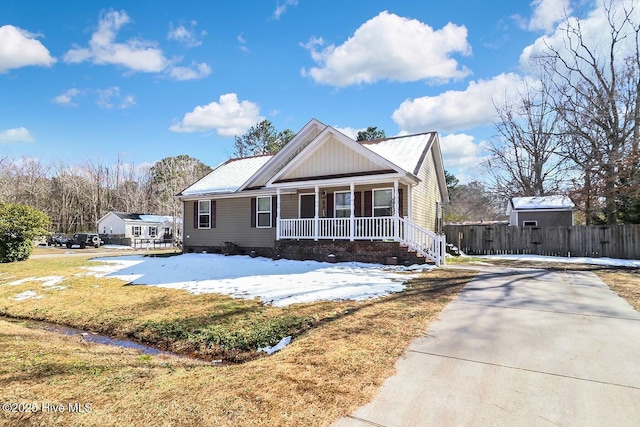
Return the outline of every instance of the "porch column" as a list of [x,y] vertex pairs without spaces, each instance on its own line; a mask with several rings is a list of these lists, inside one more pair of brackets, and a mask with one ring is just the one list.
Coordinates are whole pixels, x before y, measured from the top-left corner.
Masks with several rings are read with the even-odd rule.
[[408,211],[406,215],[405,215],[408,220],[412,221],[412,190],[413,186],[409,185],[407,188]]
[[319,229],[319,188],[316,184],[315,189],[315,203],[314,224],[314,241],[318,241]]
[[354,196],[355,184],[351,182],[350,187],[350,241],[354,241],[355,231],[355,214],[354,210],[355,206]]
[[280,227],[281,213],[281,192],[280,188],[277,188],[277,199],[276,220],[276,240],[280,240],[280,235],[281,231]]
[[399,183],[398,179],[394,179],[394,194],[393,198],[394,202],[394,217],[393,215],[394,223],[394,240],[398,242],[400,234],[399,231]]

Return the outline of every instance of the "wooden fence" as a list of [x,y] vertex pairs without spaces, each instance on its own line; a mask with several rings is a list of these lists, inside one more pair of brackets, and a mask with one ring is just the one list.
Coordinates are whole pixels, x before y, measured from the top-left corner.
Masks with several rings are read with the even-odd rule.
[[444,230],[448,243],[455,245],[468,255],[489,254],[530,254],[579,257],[607,257],[625,259],[640,259],[640,225],[582,226],[513,227],[506,225],[445,225]]

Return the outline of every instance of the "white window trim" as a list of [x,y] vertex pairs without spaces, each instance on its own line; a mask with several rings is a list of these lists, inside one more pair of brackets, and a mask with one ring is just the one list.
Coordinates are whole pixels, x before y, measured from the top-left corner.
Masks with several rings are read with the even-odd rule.
[[[158,227],[156,226],[148,226],[148,234],[150,238],[155,237],[157,237],[158,233]],[[152,231],[152,230],[155,230],[153,234]]]
[[[538,223],[538,221],[536,220],[524,220],[523,222],[523,226],[528,226],[537,227]],[[528,223],[530,224],[527,224]]]
[[[198,229],[210,229],[211,227],[211,200],[198,200]],[[208,205],[208,213],[201,213],[200,208],[200,204],[205,201]],[[208,226],[206,227],[201,226],[201,220],[199,219],[203,216],[207,216],[209,217]]]
[[[142,226],[138,225],[133,225],[132,228],[132,236],[135,237],[141,237],[142,235]],[[136,233],[136,229],[138,229],[139,230],[137,234]]]
[[343,208],[338,209],[337,198],[337,194],[346,194],[351,195],[351,191],[337,191],[333,193],[334,201],[334,209],[333,216],[334,218],[338,218],[337,213],[338,210],[348,211],[349,215],[339,218],[350,218],[351,214],[351,200],[348,205],[339,205],[342,206],[347,206],[346,208],[342,207]]
[[393,201],[394,195],[394,188],[392,187],[386,187],[384,188],[376,188],[372,189],[372,195],[371,199],[372,207],[372,216],[376,218],[375,211],[376,209],[380,209],[387,208],[387,206],[380,206],[376,207],[375,204],[375,195],[376,191],[383,191],[387,190],[391,191],[391,205],[388,206],[388,208],[391,213],[390,215],[386,215],[383,217],[393,216],[393,211],[394,205]]
[[[258,196],[260,197],[256,197],[256,228],[272,228],[272,196]],[[259,208],[259,200],[262,199],[269,199],[269,210],[267,211],[260,211]],[[263,225],[259,225],[260,221],[259,222],[260,214],[264,214],[268,213],[269,215],[269,225],[267,226]]]

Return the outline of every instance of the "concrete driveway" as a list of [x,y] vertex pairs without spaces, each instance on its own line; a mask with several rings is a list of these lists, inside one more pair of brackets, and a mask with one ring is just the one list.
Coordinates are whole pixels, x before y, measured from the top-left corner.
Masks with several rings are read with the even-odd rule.
[[336,422],[334,426],[634,426],[640,425],[640,314],[612,291],[592,273],[553,271],[538,269],[490,269],[479,274],[429,327],[425,334],[411,344],[407,352],[397,363],[397,373],[386,381],[374,400],[351,415]]

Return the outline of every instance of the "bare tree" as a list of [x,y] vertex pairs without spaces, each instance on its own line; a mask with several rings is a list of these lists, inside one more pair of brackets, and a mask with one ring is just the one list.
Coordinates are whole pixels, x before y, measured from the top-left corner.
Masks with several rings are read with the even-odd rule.
[[526,86],[518,100],[496,108],[499,119],[495,125],[498,134],[489,143],[487,148],[491,155],[486,163],[489,174],[493,179],[495,191],[506,199],[515,195],[522,196],[540,196],[558,192],[565,181],[567,161],[558,154],[562,141],[558,136],[559,120],[544,84],[540,82],[540,89]]
[[550,92],[555,98],[557,111],[562,118],[566,136],[562,149],[563,155],[574,163],[578,169],[578,176],[583,175],[589,182],[585,185],[586,200],[592,200],[598,197],[604,198],[604,221],[610,224],[617,223],[620,204],[630,197],[637,196],[639,191],[638,172],[638,144],[640,132],[640,47],[639,42],[640,24],[634,3],[608,1],[603,6],[608,25],[608,33],[602,43],[595,42],[594,34],[587,34],[578,18],[567,19],[562,27],[564,31],[564,46],[546,44],[545,54],[537,58],[542,69],[549,77],[553,85]]

